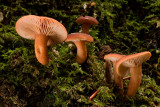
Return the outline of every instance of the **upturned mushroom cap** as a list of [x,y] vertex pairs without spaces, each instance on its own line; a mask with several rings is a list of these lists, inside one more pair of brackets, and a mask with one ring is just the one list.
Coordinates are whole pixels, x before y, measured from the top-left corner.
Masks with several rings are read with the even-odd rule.
[[147,51],[139,53],[126,56],[125,56],[118,61],[116,65],[116,71],[118,71],[118,74],[122,77],[124,77],[128,68],[133,67],[139,66],[143,64],[142,63],[146,61],[151,57],[151,53]]
[[[106,55],[105,54],[104,58],[106,62],[108,61],[112,61],[113,65],[114,75],[115,77],[116,75],[116,79],[117,78],[116,74],[117,75],[116,67],[115,69],[116,63],[119,59],[120,59],[126,55],[114,54],[116,53],[111,53]],[[129,71],[129,67],[126,71],[126,75]]]
[[82,41],[89,42],[93,42],[93,37],[90,36],[90,35],[83,33],[72,33],[68,35],[66,40],[64,41],[69,42]]
[[76,21],[76,23],[81,24],[88,23],[92,25],[94,25],[98,24],[98,21],[94,18],[90,16],[84,16],[86,17],[80,16]]
[[18,34],[24,38],[34,40],[36,35],[44,35],[50,38],[48,40],[47,42],[47,45],[50,45],[60,43],[64,41],[67,37],[67,32],[64,26],[56,20],[51,18],[47,17],[32,15],[28,15],[21,17],[17,22],[15,28],[16,26],[16,30]]
[[111,53],[104,56],[105,61],[106,60],[109,60],[113,62],[117,61],[121,58],[125,56],[126,55],[114,54],[116,53]]
[[[126,56],[127,55],[123,55],[111,53],[106,55],[105,54],[104,59],[107,61],[112,61],[113,63],[114,72],[117,74],[116,67],[115,67],[118,60],[121,59],[121,58]],[[129,68],[126,68],[126,71],[125,69],[126,73],[124,74],[128,74],[129,72]]]
[[[113,63],[114,68],[116,73],[117,73],[115,66],[117,61],[123,57],[127,55],[123,55],[112,53],[105,55],[104,58],[106,61],[112,61]],[[126,69],[126,74],[128,74],[129,70],[129,68]]]

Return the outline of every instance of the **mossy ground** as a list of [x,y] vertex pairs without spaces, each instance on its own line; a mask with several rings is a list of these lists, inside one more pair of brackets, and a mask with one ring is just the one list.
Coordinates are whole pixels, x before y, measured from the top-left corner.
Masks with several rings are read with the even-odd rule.
[[[4,0],[0,2],[0,8],[4,18],[0,25],[0,106],[19,107],[27,106],[40,107],[65,106],[139,106],[143,107],[148,106],[160,106],[160,41],[160,29],[157,25],[160,15],[160,4],[159,0],[96,0],[92,1],[76,0],[77,1],[69,0],[40,0],[36,1],[32,0]],[[100,23],[96,26],[92,26],[90,30],[90,35],[94,37],[94,42],[87,45],[88,51],[88,57],[86,62],[82,65],[77,64],[75,60],[76,56],[76,47],[65,42],[60,44],[48,47],[48,54],[51,60],[46,66],[41,65],[36,59],[34,49],[34,41],[24,39],[17,34],[15,30],[15,24],[18,19],[24,15],[28,15],[29,14],[51,17],[61,22],[66,28],[68,33],[80,32],[81,26],[75,23],[75,20],[82,15],[87,15],[95,17]],[[105,80],[104,60],[103,59],[104,54],[113,53],[125,54],[126,55],[140,52],[149,50],[152,54],[152,58],[143,64],[143,75],[142,82],[134,98],[124,98],[119,95],[117,91],[117,87],[113,84],[109,84],[110,82]],[[93,99],[94,103],[89,101],[89,97],[98,89],[100,90],[96,97]],[[124,83],[125,90],[129,81],[127,79]],[[107,45],[110,47],[110,51],[102,47]],[[95,2],[95,6],[91,6],[91,2]]]

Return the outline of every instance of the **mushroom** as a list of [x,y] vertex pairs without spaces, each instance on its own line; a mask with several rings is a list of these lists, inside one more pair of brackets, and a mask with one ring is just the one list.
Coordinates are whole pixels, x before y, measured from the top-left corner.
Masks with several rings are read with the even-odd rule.
[[60,43],[64,41],[67,37],[67,32],[64,26],[56,20],[51,18],[47,17],[32,15],[27,15],[22,17],[16,22],[16,26],[15,27],[18,34],[24,38],[34,40],[35,38],[35,53],[38,60],[41,64],[46,65],[48,63],[49,59],[47,53],[47,46]]
[[68,42],[72,42],[76,45],[77,49],[77,57],[76,61],[80,64],[82,64],[86,61],[87,55],[87,50],[86,43],[91,42],[93,42],[94,41],[92,37],[90,35],[83,33],[72,33],[68,35],[66,40],[64,41]]
[[111,60],[113,65],[113,71],[114,79],[116,85],[119,86],[120,90],[121,88],[120,94],[123,95],[123,79],[118,75],[115,66],[116,68],[116,62],[120,59],[126,55],[123,55],[117,54],[111,53],[104,56],[105,61],[106,61],[104,65],[106,67],[104,68],[109,67],[110,66],[110,68],[107,69],[111,69],[112,67],[112,66],[109,65],[111,64],[109,64]]
[[122,58],[117,61],[116,66],[116,70],[119,76],[124,77],[128,70],[128,69],[130,70],[130,74],[131,74],[130,80],[127,91],[127,96],[132,97],[135,95],[140,85],[142,77],[142,63],[146,61],[151,57],[151,53],[147,51],[139,53],[138,53],[122,57]]
[[[106,73],[105,71],[106,75],[105,73],[106,78],[108,81],[106,82],[109,82],[109,84],[112,79],[112,72],[113,72],[114,78],[115,84],[121,89],[119,93],[122,95],[123,95],[123,90],[124,92],[123,87],[123,78],[120,77],[117,73],[116,68],[115,70],[116,63],[119,59],[125,56],[125,55],[116,54],[112,53],[105,55],[104,58],[106,62],[105,61],[104,66]],[[95,95],[96,97],[96,94],[100,91],[98,90],[92,94],[89,99],[90,102],[91,100]],[[113,64],[113,71],[112,70],[112,64]],[[112,63],[111,65],[110,61],[112,61]]]
[[84,16],[86,17],[80,16],[76,21],[76,23],[81,24],[82,24],[82,33],[86,33],[89,34],[89,29],[91,25],[97,25],[98,23],[98,21],[94,18],[90,16]]

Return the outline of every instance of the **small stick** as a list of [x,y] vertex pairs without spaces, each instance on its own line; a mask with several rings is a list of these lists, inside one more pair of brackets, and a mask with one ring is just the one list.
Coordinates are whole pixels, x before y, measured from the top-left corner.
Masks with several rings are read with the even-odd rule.
[[131,76],[126,76],[128,77],[124,77],[123,80],[129,80]]
[[89,99],[89,101],[91,101],[93,97],[94,98],[96,96],[99,91],[98,89],[97,91],[92,94]]

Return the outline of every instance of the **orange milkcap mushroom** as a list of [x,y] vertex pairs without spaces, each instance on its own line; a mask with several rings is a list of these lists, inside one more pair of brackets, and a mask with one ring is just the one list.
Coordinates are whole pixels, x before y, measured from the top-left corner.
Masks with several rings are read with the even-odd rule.
[[124,76],[128,70],[129,68],[131,76],[130,79],[129,86],[128,84],[127,96],[132,97],[135,95],[140,85],[142,77],[142,63],[146,61],[151,57],[151,53],[147,51],[139,53],[135,54],[129,55],[123,57],[119,60],[117,61],[116,66],[116,70],[119,76],[120,75],[121,77],[125,77]]
[[[116,68],[115,70],[116,63],[119,59],[125,56],[125,55],[116,54],[112,53],[105,55],[104,58],[106,62],[104,63],[104,67],[106,71],[106,73],[110,73],[105,75],[113,76],[111,75],[112,73],[112,64],[109,62],[112,61],[113,65],[113,72],[115,84],[119,86],[120,90],[121,88],[120,94],[123,95],[123,80],[117,73]],[[92,98],[96,96],[99,91],[98,89],[97,91],[92,94],[89,99],[90,102]],[[107,80],[111,80],[112,77],[107,77],[106,76]],[[106,81],[109,82],[111,81]]]
[[76,45],[77,49],[77,59],[76,59],[79,64],[83,64],[86,60],[87,56],[87,50],[86,43],[89,42],[93,42],[94,41],[92,37],[90,35],[83,33],[72,33],[68,35],[66,40],[64,41],[68,42],[72,42]]
[[76,23],[81,24],[82,24],[82,33],[86,33],[89,34],[89,29],[91,25],[97,25],[98,23],[98,21],[94,18],[90,16],[84,16],[86,17],[80,16],[76,21]]
[[65,27],[60,23],[57,20],[47,17],[32,15],[27,15],[22,17],[16,22],[16,26],[15,27],[18,34],[24,38],[34,40],[35,38],[35,53],[38,60],[41,64],[46,65],[48,63],[49,59],[47,53],[47,46],[60,43],[64,41],[67,37],[67,32]]
[[106,65],[104,66],[108,66],[108,62],[109,64],[111,60],[113,65],[113,70],[114,80],[116,85],[119,86],[120,90],[121,88],[120,94],[123,95],[123,79],[118,75],[115,66],[116,68],[116,62],[120,59],[126,55],[123,55],[111,53],[106,55],[105,54],[104,58],[106,62],[105,63]]

